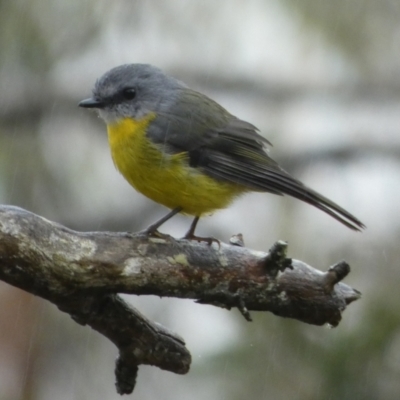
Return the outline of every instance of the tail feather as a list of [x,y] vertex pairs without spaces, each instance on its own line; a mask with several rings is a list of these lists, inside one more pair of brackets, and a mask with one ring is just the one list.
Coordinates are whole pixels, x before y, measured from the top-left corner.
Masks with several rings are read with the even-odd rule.
[[365,228],[365,225],[353,215],[337,204],[322,195],[307,187],[295,180],[293,181],[297,183],[296,190],[290,189],[286,187],[282,188],[282,192],[305,202],[317,208],[326,213],[349,228],[356,231],[360,231]]
[[356,231],[360,231],[366,227],[362,222],[349,212],[334,202],[310,188],[306,186],[301,182],[294,178],[285,171],[281,169],[279,170],[272,170],[274,188],[278,190],[282,193],[298,199],[315,207],[326,213],[349,228]]
[[[353,215],[334,202],[306,186],[301,182],[294,178],[280,167],[271,159],[265,154],[258,154],[258,160],[254,155],[252,158],[236,157],[221,152],[211,151],[203,152],[202,157],[200,158],[204,172],[217,179],[238,183],[251,190],[264,191],[279,195],[288,195],[307,203],[323,211],[352,230],[359,231],[365,227],[364,224]],[[250,151],[247,147],[245,151]]]

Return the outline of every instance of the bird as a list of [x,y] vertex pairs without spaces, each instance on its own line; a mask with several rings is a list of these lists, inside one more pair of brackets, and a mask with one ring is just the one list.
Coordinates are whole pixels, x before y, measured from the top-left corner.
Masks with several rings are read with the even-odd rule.
[[130,185],[147,197],[171,210],[168,214],[151,225],[144,231],[148,236],[166,236],[157,230],[161,225],[178,213],[195,217],[184,239],[211,242],[216,239],[196,236],[195,229],[200,218],[227,207],[240,196],[250,192],[266,192],[277,195],[288,195],[318,208],[352,230],[359,231],[366,227],[362,222],[346,210],[293,177],[269,156],[268,146],[272,146],[254,125],[235,116],[215,101],[152,65],[135,63],[118,66],[108,71],[95,82],[91,97],[80,102],[79,107],[97,110],[99,115],[106,123],[111,156],[116,167]]

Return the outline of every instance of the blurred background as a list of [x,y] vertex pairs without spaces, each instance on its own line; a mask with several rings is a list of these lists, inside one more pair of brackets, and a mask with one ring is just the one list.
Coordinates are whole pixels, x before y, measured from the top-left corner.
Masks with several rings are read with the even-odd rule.
[[[134,399],[233,399],[398,399],[400,391],[400,245],[400,2],[396,0],[268,0],[174,1],[82,0],[74,3],[61,0],[0,0],[0,203],[19,206],[77,230],[135,231],[144,228],[167,211],[134,191],[115,170],[109,154],[104,124],[93,113],[77,108],[77,103],[90,95],[94,80],[109,69],[123,63],[150,62],[218,101],[236,115],[255,124],[274,145],[270,154],[289,172],[358,216],[369,228],[363,233],[354,233],[316,209],[292,199],[262,194],[248,194],[228,209],[201,220],[197,234],[215,236],[226,242],[232,234],[242,232],[248,247],[265,251],[278,239],[289,241],[289,255],[323,270],[343,258],[351,264],[352,272],[345,282],[362,291],[364,298],[348,307],[338,328],[316,327],[262,313],[253,313],[254,323],[247,323],[236,310],[230,312],[184,300],[128,296],[124,297],[145,314],[183,336],[194,359],[190,373],[182,377],[150,367],[141,367]],[[117,351],[112,344],[88,327],[81,327],[48,303],[0,282],[0,400],[119,399],[115,391],[113,371]],[[171,235],[182,236],[190,223],[190,218],[176,217],[162,228]]]

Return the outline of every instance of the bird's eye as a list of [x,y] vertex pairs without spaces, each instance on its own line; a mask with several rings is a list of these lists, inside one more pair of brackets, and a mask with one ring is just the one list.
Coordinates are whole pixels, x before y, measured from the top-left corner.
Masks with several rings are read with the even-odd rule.
[[136,96],[136,90],[133,88],[127,88],[123,90],[122,94],[124,99],[127,100],[131,100],[135,98]]

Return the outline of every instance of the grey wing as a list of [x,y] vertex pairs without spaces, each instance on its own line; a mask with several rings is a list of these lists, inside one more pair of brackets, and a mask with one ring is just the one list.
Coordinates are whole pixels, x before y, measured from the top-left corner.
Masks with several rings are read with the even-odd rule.
[[269,142],[259,134],[255,126],[232,115],[222,107],[202,94],[187,89],[180,106],[158,112],[156,124],[152,128],[151,139],[163,146],[164,150],[172,153],[181,152],[187,152],[190,166],[201,169],[204,173],[218,180],[235,183],[251,190],[268,192],[279,195],[286,194],[310,204],[320,209],[350,228],[356,230],[363,227],[362,223],[354,216],[335,203],[306,186],[283,170],[267,153],[265,147]]
[[150,138],[156,143],[170,146],[171,151],[191,151],[206,146],[213,146],[213,143],[228,132],[229,136],[239,142],[255,144],[257,148],[262,148],[264,144],[270,144],[267,140],[257,133],[257,128],[253,125],[237,118],[232,115],[220,105],[206,96],[198,92],[185,88],[179,91],[165,101],[160,103],[156,111],[157,117],[151,125]]
[[170,153],[187,152],[190,165],[201,169],[207,174],[215,178],[240,184],[252,190],[266,191],[278,194],[282,194],[281,186],[288,185],[292,178],[281,169],[276,162],[269,157],[265,148],[270,142],[259,134],[257,128],[252,124],[237,118],[211,99],[201,93],[185,88],[163,105],[162,103],[156,112],[158,116],[151,125],[149,131],[150,139],[162,147],[163,151]]

